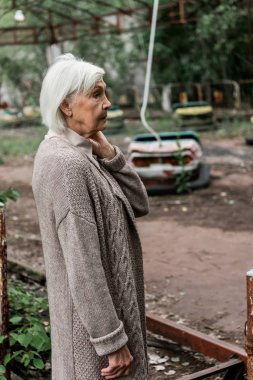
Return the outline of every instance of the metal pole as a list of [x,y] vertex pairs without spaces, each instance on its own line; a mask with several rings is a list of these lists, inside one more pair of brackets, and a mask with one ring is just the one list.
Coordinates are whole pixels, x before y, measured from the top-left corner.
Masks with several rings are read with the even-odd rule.
[[247,2],[248,14],[248,27],[249,45],[249,53],[250,59],[251,73],[253,73],[253,37],[252,20],[252,0],[248,0]]
[[185,0],[180,0],[179,6],[180,12],[180,22],[181,24],[185,24],[186,23],[185,16]]
[[153,54],[155,38],[157,20],[157,16],[159,4],[159,0],[154,0],[153,10],[152,15],[151,29],[150,34],[149,46],[147,63],[145,81],[143,99],[143,101],[140,113],[141,120],[143,125],[147,130],[153,134],[160,143],[161,145],[161,140],[159,134],[153,130],[153,129],[147,122],[145,114],[148,102],[149,91],[150,87],[151,73],[152,68]]
[[[5,336],[5,340],[0,348],[0,364],[1,364],[6,353],[6,351],[9,346],[8,323],[8,307],[7,284],[7,252],[6,237],[5,216],[5,212],[4,205],[0,202],[0,331],[1,335]],[[10,371],[7,365],[7,370],[5,376],[7,380],[11,380]]]
[[247,379],[249,380],[253,380],[253,269],[247,272],[247,313],[246,334],[246,341],[245,348],[248,356],[247,361],[247,375],[248,375]]

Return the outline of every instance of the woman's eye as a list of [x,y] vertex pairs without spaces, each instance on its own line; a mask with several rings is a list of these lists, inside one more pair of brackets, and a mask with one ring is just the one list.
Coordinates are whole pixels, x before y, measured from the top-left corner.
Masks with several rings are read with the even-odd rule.
[[98,98],[100,95],[100,93],[98,92],[96,92],[92,95],[96,98]]

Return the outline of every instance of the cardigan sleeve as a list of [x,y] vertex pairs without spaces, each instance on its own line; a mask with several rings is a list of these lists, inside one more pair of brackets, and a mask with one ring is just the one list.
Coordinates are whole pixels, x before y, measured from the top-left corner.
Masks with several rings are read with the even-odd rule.
[[127,343],[128,339],[122,323],[118,318],[108,287],[101,259],[101,255],[96,225],[69,211],[65,218],[61,222],[58,229],[58,235],[65,261],[70,289],[74,304],[78,314],[90,337],[90,340],[99,356],[106,355],[116,351],[122,347]]
[[149,211],[148,197],[146,190],[141,180],[136,172],[126,160],[123,154],[118,147],[114,146],[116,152],[116,156],[111,160],[99,159],[99,161],[113,176],[117,181],[128,200],[131,205],[133,210],[136,217],[145,216]]

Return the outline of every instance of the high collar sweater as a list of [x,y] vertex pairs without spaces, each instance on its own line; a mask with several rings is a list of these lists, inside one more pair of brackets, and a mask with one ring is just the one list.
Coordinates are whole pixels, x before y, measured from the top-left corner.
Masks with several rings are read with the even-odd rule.
[[134,358],[131,375],[121,379],[147,380],[146,337],[143,268],[141,245],[135,223],[135,217],[145,215],[148,211],[148,202],[145,188],[136,173],[126,161],[121,151],[115,146],[116,155],[111,161],[93,156],[91,143],[68,128],[62,135],[49,132],[39,148],[35,158],[32,185],[38,213],[46,270],[51,326],[52,348],[52,380],[102,380],[100,370],[108,365],[108,355],[127,344]]

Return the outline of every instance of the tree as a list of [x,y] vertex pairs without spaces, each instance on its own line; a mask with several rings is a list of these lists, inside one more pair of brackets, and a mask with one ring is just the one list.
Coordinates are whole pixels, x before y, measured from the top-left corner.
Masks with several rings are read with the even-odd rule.
[[[171,82],[196,82],[217,81],[223,79],[248,79],[251,75],[249,58],[248,16],[247,8],[242,6],[239,0],[196,0],[185,4],[186,14],[194,18],[193,22],[181,25],[164,26],[157,29],[154,54],[153,77],[158,84],[165,84]],[[83,35],[76,41],[64,43],[65,51],[73,52],[87,60],[106,68],[108,74],[105,81],[116,90],[120,92],[126,84],[135,85],[136,73],[140,67],[144,70],[148,51],[149,29],[136,31],[126,34],[117,34],[107,27],[101,35],[92,36],[88,33]],[[43,73],[47,65],[46,56],[46,46],[16,46],[1,48],[0,69],[0,81],[5,80],[19,88],[26,98],[34,99],[38,103],[38,95]],[[57,22],[61,20],[61,15],[87,20],[87,28],[95,28],[93,15],[100,15],[114,9],[118,9],[131,4],[129,0],[122,1],[114,0],[110,2],[91,2],[76,0],[74,7],[70,0],[48,0],[44,2],[29,2],[30,9],[26,11],[28,24],[44,25],[46,21],[46,16],[49,10],[55,11],[54,18]],[[10,0],[1,0],[6,13],[1,18],[1,26],[8,26],[12,20],[8,11]],[[159,25],[168,24],[168,8],[160,8],[158,21]],[[144,9],[143,14],[133,15],[133,26],[138,26],[138,16],[142,21],[150,15]],[[152,4],[152,0],[143,0],[144,4]],[[26,0],[16,0],[21,4],[27,4]]]
[[[241,79],[250,77],[250,63],[248,60],[248,52],[247,9],[239,5],[240,3],[234,0],[223,0],[212,2],[205,0],[196,3],[188,11],[195,15],[195,22],[183,25],[176,25],[158,30],[156,38],[154,72],[156,80],[160,83],[177,82],[199,82],[212,81],[224,79]],[[160,14],[159,22],[166,21],[167,15],[165,11]]]
[[[0,83],[6,82],[10,87],[18,89],[21,94],[23,99],[23,103],[31,105],[37,105],[39,101],[38,99],[42,78],[47,65],[45,54],[45,46],[23,46],[21,50],[19,46],[11,46],[2,48],[0,60]],[[21,106],[24,104],[14,104],[17,106]]]

